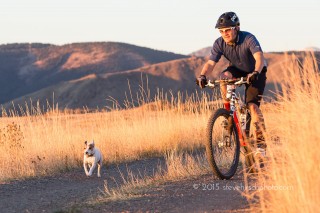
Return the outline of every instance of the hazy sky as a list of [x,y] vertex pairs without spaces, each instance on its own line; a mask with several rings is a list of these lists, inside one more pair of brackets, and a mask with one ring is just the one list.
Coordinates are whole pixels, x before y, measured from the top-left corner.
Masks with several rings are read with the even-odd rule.
[[161,50],[172,51],[178,53],[188,54],[204,47],[211,46],[219,34],[214,28],[217,19],[223,12],[233,11],[238,14],[241,24],[241,29],[253,33],[258,39],[265,52],[274,51],[299,50],[313,46],[320,47],[320,0],[270,0],[266,1],[242,0],[145,0],[0,0],[0,44],[27,42],[37,42],[57,44],[63,44],[77,42],[100,41],[119,41]]

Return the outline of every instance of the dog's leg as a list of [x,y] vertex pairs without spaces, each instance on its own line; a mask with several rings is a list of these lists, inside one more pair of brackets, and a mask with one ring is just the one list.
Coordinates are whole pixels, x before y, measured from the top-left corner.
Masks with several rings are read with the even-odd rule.
[[103,162],[99,161],[98,163],[98,167],[97,176],[100,177],[101,177],[101,168],[102,164],[101,163]]
[[89,173],[87,167],[87,163],[84,163],[83,165],[84,167],[85,173],[88,177]]
[[95,168],[96,168],[96,164],[98,163],[93,163],[91,168],[90,169],[89,174],[87,175],[92,176],[92,174]]

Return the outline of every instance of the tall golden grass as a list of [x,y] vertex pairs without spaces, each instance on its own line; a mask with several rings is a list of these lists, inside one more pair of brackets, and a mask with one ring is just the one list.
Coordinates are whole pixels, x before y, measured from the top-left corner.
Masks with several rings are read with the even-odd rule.
[[3,134],[0,139],[0,168],[0,180],[50,174],[82,166],[84,140],[93,140],[102,152],[107,163],[128,161],[150,156],[163,156],[166,151],[171,150],[196,149],[202,146],[207,118],[211,108],[210,95],[200,94],[190,96],[179,94],[175,96],[171,94],[167,95],[159,93],[153,102],[149,100],[140,101],[140,106],[123,110],[117,109],[110,112],[103,112],[76,114],[68,112],[63,112],[53,109],[45,113],[37,107],[19,107],[19,113],[23,116],[17,116],[17,111],[2,111],[3,116],[0,123],[0,129]]
[[[255,209],[264,212],[317,212],[318,206],[320,202],[320,168],[319,164],[320,160],[320,126],[318,123],[320,119],[319,107],[320,101],[320,76],[315,57],[311,54],[307,54],[303,62],[296,59],[294,55],[287,57],[287,62],[283,68],[285,76],[282,82],[282,92],[278,94],[276,102],[265,106],[267,127],[270,139],[268,152],[269,158],[268,166],[266,171],[259,175],[258,182],[261,190],[257,191],[259,198],[259,202]],[[270,138],[274,136],[279,137],[280,141],[272,143]]]

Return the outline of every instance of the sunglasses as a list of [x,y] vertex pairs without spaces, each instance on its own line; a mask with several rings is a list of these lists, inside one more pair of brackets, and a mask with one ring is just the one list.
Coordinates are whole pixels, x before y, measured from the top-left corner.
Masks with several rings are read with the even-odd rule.
[[219,31],[221,34],[226,33],[232,32],[230,31],[235,29],[235,27],[229,27],[231,28],[219,29]]

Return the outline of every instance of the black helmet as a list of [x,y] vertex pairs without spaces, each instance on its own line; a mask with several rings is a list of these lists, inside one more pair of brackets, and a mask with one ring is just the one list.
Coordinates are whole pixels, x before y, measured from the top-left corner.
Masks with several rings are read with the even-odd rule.
[[240,26],[240,22],[238,16],[233,12],[224,12],[219,18],[216,24],[215,28],[222,28],[229,27]]

